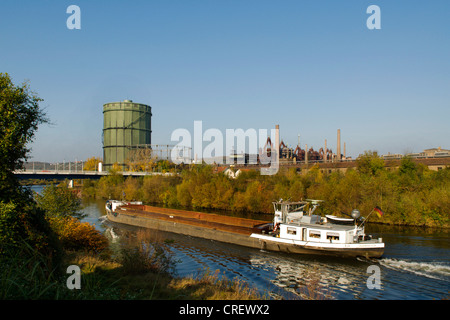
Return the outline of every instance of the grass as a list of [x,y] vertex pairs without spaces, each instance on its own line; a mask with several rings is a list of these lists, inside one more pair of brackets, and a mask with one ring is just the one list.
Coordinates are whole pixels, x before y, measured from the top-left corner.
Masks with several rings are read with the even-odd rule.
[[[214,271],[206,270],[196,275],[185,277],[178,277],[172,272],[175,262],[169,253],[162,254],[160,249],[149,249],[148,244],[150,240],[140,241],[142,253],[135,247],[124,247],[118,255],[107,253],[98,254],[91,251],[66,251],[62,263],[63,272],[49,271],[45,269],[45,265],[42,261],[43,257],[35,256],[25,259],[18,257],[11,258],[8,263],[2,263],[0,270],[0,299],[31,300],[38,300],[42,299],[53,300],[259,300],[270,299],[269,294],[262,294],[256,289],[244,281],[237,278],[229,279],[218,270]],[[311,278],[304,290],[299,295],[299,299],[324,299],[323,291],[319,283],[319,279],[312,273]],[[70,265],[75,265],[81,268],[81,288],[71,290],[66,287],[67,280],[71,274],[64,273]],[[164,245],[152,243],[152,247],[158,248]]]
[[266,299],[267,297],[260,294],[258,292],[255,288],[250,287],[247,283],[237,278],[231,280],[223,276],[219,276],[219,270],[217,270],[212,274],[208,269],[196,277],[192,276],[179,279],[175,279],[170,283],[170,287],[181,293],[180,298],[187,297],[190,299],[213,300],[257,300]]
[[[167,245],[167,241],[158,234],[144,229],[136,234],[135,240],[123,246],[117,251],[106,250],[100,253],[90,250],[65,251],[61,264],[57,270],[50,270],[46,267],[48,258],[35,252],[24,242],[22,251],[1,256],[0,273],[0,299],[31,300],[214,300],[258,300],[269,299],[269,294],[260,294],[257,289],[237,278],[229,279],[218,270],[214,271],[206,270],[194,276],[184,277],[177,277],[175,271],[176,261]],[[314,273],[304,293],[298,297],[302,299],[323,299],[319,282],[319,278],[314,278]],[[80,277],[81,289],[69,289],[66,282],[74,274],[66,272],[68,267],[73,265],[79,266],[81,272]]]
[[0,299],[45,299],[55,295],[58,286],[55,280],[55,272],[49,270],[46,267],[48,261],[44,256],[34,251],[31,246],[24,242],[21,245],[20,250],[6,250],[2,251],[0,262]]
[[[237,280],[219,279],[218,274],[206,273],[196,278],[180,278],[175,276],[175,269],[176,261],[167,246],[167,241],[146,230],[138,232],[134,243],[122,246],[119,251],[105,250],[101,254],[83,247],[76,250],[65,249],[61,263],[54,269],[48,267],[48,257],[36,251],[27,242],[23,241],[20,246],[9,249],[5,246],[0,257],[0,299],[5,300],[129,300],[163,299],[167,300],[194,299],[261,299],[259,295],[244,282]],[[69,266],[75,265],[80,268],[81,289],[69,289],[67,285],[74,275],[72,271],[67,272]]]
[[[196,277],[187,277],[181,278],[173,276],[169,273],[152,268],[146,270],[139,268],[130,272],[129,267],[113,259],[105,259],[91,253],[83,252],[72,252],[66,257],[65,264],[69,265],[74,264],[80,266],[82,283],[81,288],[78,293],[74,290],[74,295],[68,298],[81,299],[95,299],[158,300],[244,300],[265,299],[257,291],[246,283],[238,279],[230,280],[224,277],[219,277],[218,271],[211,273],[207,271]],[[142,262],[136,263],[143,266]]]

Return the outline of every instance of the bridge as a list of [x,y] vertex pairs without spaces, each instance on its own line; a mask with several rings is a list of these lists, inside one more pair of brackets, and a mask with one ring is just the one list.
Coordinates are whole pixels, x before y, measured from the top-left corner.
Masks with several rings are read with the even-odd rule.
[[[19,171],[14,171],[14,175],[20,180],[36,179],[47,180],[61,180],[90,179],[99,179],[104,176],[107,176],[109,173],[105,171],[98,171],[56,170],[21,170]],[[173,173],[147,172],[117,172],[125,177],[130,176],[135,177],[157,175],[173,175]]]

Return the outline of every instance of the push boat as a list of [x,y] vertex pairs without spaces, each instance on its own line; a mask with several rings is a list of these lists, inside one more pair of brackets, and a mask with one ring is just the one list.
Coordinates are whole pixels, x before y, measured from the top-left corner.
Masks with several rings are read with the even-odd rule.
[[365,235],[364,226],[367,219],[362,218],[358,210],[353,210],[349,219],[330,215],[322,217],[313,213],[322,201],[318,200],[310,200],[293,202],[281,200],[273,203],[274,209],[274,218],[272,222],[207,213],[172,209],[143,205],[142,202],[128,202],[116,200],[109,200],[106,204],[107,219],[113,222],[148,228],[234,244],[271,251],[276,251],[299,254],[314,254],[353,257],[361,256],[369,258],[378,258],[383,255],[385,246],[381,238],[375,239],[370,235]]
[[378,258],[383,255],[385,246],[381,238],[373,239],[371,235],[366,235],[364,226],[367,219],[363,219],[358,210],[353,210],[351,214],[350,218],[343,218],[331,215],[322,216],[313,214],[316,209],[323,200],[308,200],[296,202],[282,201],[273,203],[275,212],[274,223],[274,231],[267,234],[252,234],[251,237],[256,238],[263,242],[268,249],[275,247],[284,247],[286,251],[296,253],[305,253],[326,254],[342,256],[363,256],[369,258]]

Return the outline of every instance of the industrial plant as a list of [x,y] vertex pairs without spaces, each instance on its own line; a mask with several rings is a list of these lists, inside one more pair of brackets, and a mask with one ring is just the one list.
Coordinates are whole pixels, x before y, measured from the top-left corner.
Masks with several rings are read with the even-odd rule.
[[[152,144],[152,132],[151,128],[152,108],[148,105],[134,102],[130,100],[107,103],[103,105],[104,124],[103,129],[103,170],[110,170],[114,164],[125,170],[132,170],[133,161],[136,162],[136,158],[143,160],[171,160],[171,155],[176,154],[178,163],[200,163],[191,157],[191,148],[170,145]],[[280,165],[296,166],[317,163],[328,167],[327,163],[334,163],[335,170],[338,162],[341,170],[345,167],[354,166],[349,162],[354,162],[352,158],[346,156],[346,142],[343,143],[343,153],[341,153],[341,130],[337,128],[336,152],[329,148],[325,138],[323,147],[316,150],[312,147],[308,148],[307,144],[302,148],[299,135],[298,145],[294,148],[290,147],[280,138],[279,125],[276,125],[276,143],[268,137],[263,148],[259,148],[258,154],[248,154],[242,151],[239,153],[234,150],[222,157],[216,157],[214,161],[217,165],[224,164],[251,165],[260,165],[262,156],[270,158],[276,144],[279,148],[278,152]],[[409,157],[418,159],[427,158],[450,158],[450,151],[439,147],[415,154],[408,154]],[[382,155],[385,160],[401,159],[404,155],[396,154]],[[429,167],[436,170],[442,168],[441,164],[429,163]],[[177,148],[183,148],[183,150],[174,150]],[[184,158],[180,160],[179,155]]]
[[150,106],[145,104],[135,103],[130,100],[125,100],[121,102],[106,103],[103,107],[104,122],[103,133],[103,167],[107,170],[111,168],[115,163],[121,166],[125,166],[131,148],[141,145],[146,145],[151,144],[151,119],[152,115]]
[[[130,169],[134,163],[141,162],[152,159],[165,160],[170,159],[173,150],[178,148],[178,154],[186,155],[190,155],[190,151],[187,153],[184,147],[170,145],[152,144],[151,133],[151,120],[152,116],[151,107],[145,104],[136,103],[131,100],[126,100],[119,102],[107,103],[103,105],[104,124],[102,137],[103,143],[103,170],[110,170],[114,164],[123,169]],[[180,159],[185,163],[189,163],[190,159]]]
[[[333,153],[332,149],[327,147],[327,139],[324,140],[324,146],[317,151],[310,147],[308,150],[308,145],[306,144],[304,149],[302,149],[299,140],[295,149],[289,147],[285,144],[283,140],[279,141],[279,158],[281,163],[286,162],[303,162],[308,163],[309,161],[314,162],[326,162],[338,160],[339,161],[348,159],[346,156],[346,146],[344,142],[344,152],[345,153],[341,154],[341,145],[340,128],[337,131],[337,152]],[[260,155],[266,153],[269,157],[274,146],[269,136],[264,147],[264,148],[260,150]],[[275,128],[279,129],[278,124]]]

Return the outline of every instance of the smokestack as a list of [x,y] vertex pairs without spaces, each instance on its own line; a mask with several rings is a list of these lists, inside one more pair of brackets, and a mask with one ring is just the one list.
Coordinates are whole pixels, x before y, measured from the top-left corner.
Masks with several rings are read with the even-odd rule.
[[341,144],[340,129],[338,129],[337,132],[337,160],[340,161],[341,159]]
[[305,164],[308,164],[308,146],[309,145],[305,144]]
[[325,147],[324,152],[324,159],[323,159],[326,164],[327,160],[327,141],[325,138],[325,142],[324,149]]

